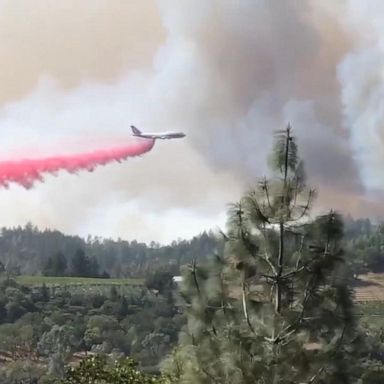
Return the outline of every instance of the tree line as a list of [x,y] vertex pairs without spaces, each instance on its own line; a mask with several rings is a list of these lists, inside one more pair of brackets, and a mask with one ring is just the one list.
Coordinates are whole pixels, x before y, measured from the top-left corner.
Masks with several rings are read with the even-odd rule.
[[85,253],[83,249],[77,249],[73,256],[71,257],[69,265],[68,264],[67,259],[62,252],[58,252],[48,258],[42,270],[42,274],[45,276],[64,276],[83,277],[104,278],[108,278],[111,276],[105,271],[101,272],[99,264],[95,258],[88,257]]
[[[25,227],[9,228],[2,228],[0,238],[0,272],[5,269],[14,274],[57,276],[102,277],[106,278],[111,277],[145,277],[165,268],[174,275],[179,275],[182,266],[188,263],[195,258],[200,262],[208,260],[209,256],[216,253],[222,253],[224,242],[222,236],[210,232],[199,235],[190,240],[181,240],[164,247],[155,243],[147,244],[130,241],[103,239],[90,237],[85,240],[75,236],[68,236],[56,231],[46,230],[42,231],[28,223]],[[346,262],[350,272],[355,277],[368,272],[384,272],[384,227],[382,223],[372,223],[370,219],[354,219],[350,216],[344,216],[344,237],[341,242],[346,252]]]
[[69,236],[53,230],[41,230],[28,223],[25,227],[7,228],[2,228],[0,236],[0,260],[6,269],[14,274],[58,276],[111,277],[119,278],[140,277],[145,277],[159,269],[165,267],[175,275],[180,274],[180,267],[196,256],[200,260],[206,259],[209,255],[219,251],[222,246],[222,240],[216,235],[211,232],[205,232],[189,240],[180,240],[164,246],[154,242],[147,244],[134,241],[104,239],[89,236],[86,240],[76,236]]

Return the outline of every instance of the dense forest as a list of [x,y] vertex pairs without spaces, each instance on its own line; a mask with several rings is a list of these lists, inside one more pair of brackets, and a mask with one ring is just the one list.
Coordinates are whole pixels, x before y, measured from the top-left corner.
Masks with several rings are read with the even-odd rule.
[[2,228],[0,238],[0,260],[8,271],[12,271],[16,274],[31,275],[70,276],[85,276],[94,277],[98,276],[123,278],[132,277],[146,277],[150,273],[164,266],[176,275],[180,273],[180,267],[195,258],[202,260],[222,249],[222,241],[212,233],[203,233],[190,240],[180,240],[166,246],[162,246],[154,242],[149,245],[135,241],[114,240],[89,237],[85,239],[75,236],[65,235],[58,231],[47,230],[41,231],[29,223],[26,227],[10,228]]
[[[147,244],[134,241],[105,239],[89,237],[85,239],[75,236],[69,236],[55,230],[41,230],[28,223],[25,227],[9,228],[2,228],[0,235],[0,260],[6,270],[13,274],[57,276],[107,277],[123,278],[134,277],[145,278],[159,269],[165,269],[175,275],[180,275],[180,268],[195,259],[201,263],[213,255],[222,253],[224,245],[224,239],[222,235],[211,232],[204,232],[189,240],[178,240],[169,245],[162,246],[154,242]],[[370,219],[353,219],[350,215],[344,218],[344,248],[347,252],[346,261],[352,272],[357,276],[362,273],[371,272],[384,272],[384,226],[380,223],[372,223]]]
[[[30,288],[17,284],[14,280],[5,278],[0,284],[0,367],[0,378],[8,377],[9,382],[16,382],[21,375],[47,380],[59,377],[64,373],[65,365],[90,355],[101,354],[117,357],[130,356],[140,363],[141,368],[158,372],[158,365],[162,357],[168,354],[176,343],[184,318],[174,300],[174,292],[171,285],[160,294],[152,292],[144,287],[108,286],[104,287],[80,286],[48,287],[44,285]],[[29,362],[21,372],[17,361]]]

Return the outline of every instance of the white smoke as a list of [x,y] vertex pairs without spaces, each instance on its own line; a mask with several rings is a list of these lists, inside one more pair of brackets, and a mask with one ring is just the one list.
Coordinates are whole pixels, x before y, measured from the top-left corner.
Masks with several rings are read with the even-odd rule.
[[346,56],[339,67],[339,76],[342,87],[343,110],[345,115],[345,126],[350,130],[351,144],[358,162],[362,178],[365,186],[369,192],[382,190],[384,186],[384,178],[382,171],[384,160],[384,2],[372,0],[366,2],[348,1],[347,27],[355,37],[355,46]]
[[[333,184],[335,190],[354,191],[360,195],[362,188],[360,178],[348,136],[343,126],[343,114],[336,68],[349,49],[349,38],[339,21],[340,7],[325,7],[326,2],[322,3],[311,1],[305,3],[272,1],[213,1],[197,7],[195,1],[184,0],[177,3],[159,2],[168,33],[168,40],[162,52],[162,73],[174,95],[170,102],[173,117],[178,115],[174,112],[183,111],[178,124],[189,131],[197,150],[201,151],[218,169],[230,169],[248,183],[265,172],[265,159],[270,147],[273,131],[283,129],[287,123],[291,122],[299,139],[300,147],[313,183],[320,188],[323,183]],[[174,63],[180,63],[175,76]]]

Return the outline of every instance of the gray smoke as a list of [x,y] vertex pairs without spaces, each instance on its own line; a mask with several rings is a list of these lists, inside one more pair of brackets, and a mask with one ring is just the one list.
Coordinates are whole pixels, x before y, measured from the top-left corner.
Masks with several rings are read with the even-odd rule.
[[[237,175],[241,175],[245,183],[250,183],[265,172],[265,159],[269,150],[273,131],[284,128],[288,121],[293,125],[311,182],[320,189],[323,185],[334,190],[335,194],[348,193],[360,198],[365,188],[356,162],[349,129],[346,125],[341,95],[343,90],[338,78],[337,68],[347,55],[351,45],[351,36],[339,18],[344,8],[338,7],[328,8],[326,2],[310,1],[306,2],[288,1],[245,1],[227,1],[198,2],[194,1],[160,2],[160,7],[168,33],[168,41],[163,53],[170,60],[183,66],[183,76],[170,79],[169,85],[177,95],[172,101],[172,109],[182,112],[178,124],[189,131],[196,149],[202,152],[217,169],[230,169]],[[185,53],[186,63],[180,62],[178,55],[181,51]]]

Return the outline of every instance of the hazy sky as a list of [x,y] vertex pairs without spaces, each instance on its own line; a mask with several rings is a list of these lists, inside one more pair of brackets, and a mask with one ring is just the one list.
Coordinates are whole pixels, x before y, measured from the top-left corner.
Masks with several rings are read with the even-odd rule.
[[32,222],[42,228],[56,228],[67,233],[166,242],[179,237],[189,237],[206,229],[223,225],[227,203],[238,199],[242,191],[266,171],[265,158],[269,150],[273,131],[284,127],[289,120],[293,125],[311,182],[319,191],[319,209],[338,208],[356,215],[380,217],[384,212],[382,202],[384,150],[384,3],[379,0],[351,1],[315,0],[237,0],[85,0],[81,1],[3,0],[0,4],[0,129],[1,159],[37,156],[101,148],[130,140],[129,126],[133,124],[148,131],[176,130],[187,132],[187,137],[181,141],[157,142],[152,152],[142,157],[77,175],[47,176],[45,182],[28,191],[16,185],[0,190],[0,226],[11,226]]

